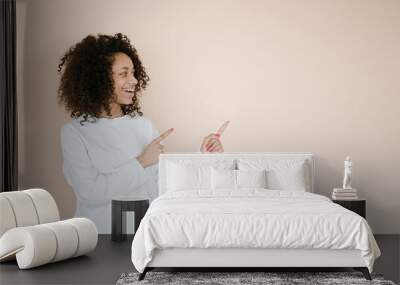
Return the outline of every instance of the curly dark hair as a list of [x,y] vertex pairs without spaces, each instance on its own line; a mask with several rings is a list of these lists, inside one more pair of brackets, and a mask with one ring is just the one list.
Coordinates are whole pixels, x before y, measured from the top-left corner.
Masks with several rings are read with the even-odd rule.
[[138,92],[146,88],[149,78],[147,75],[135,48],[131,45],[130,40],[124,34],[118,33],[113,36],[100,34],[96,36],[92,35],[87,36],[80,42],[70,48],[63,56],[58,67],[58,72],[61,76],[60,85],[58,89],[58,94],[59,104],[64,105],[72,118],[77,118],[83,116],[83,122],[88,121],[88,117],[94,118],[92,122],[98,118],[103,110],[111,117],[110,106],[113,99],[114,82],[112,76],[113,55],[119,52],[123,53],[130,57],[134,66],[134,76],[138,82],[135,87],[132,104],[128,105],[121,105],[123,113],[133,116],[137,115],[142,116],[143,114],[140,109],[138,97]]

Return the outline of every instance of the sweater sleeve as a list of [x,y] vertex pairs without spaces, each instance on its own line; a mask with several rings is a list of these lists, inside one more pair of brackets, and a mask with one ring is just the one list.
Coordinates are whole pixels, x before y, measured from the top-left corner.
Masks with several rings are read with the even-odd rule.
[[[151,193],[152,199],[152,200],[158,196],[158,163],[149,166],[145,168],[146,173],[154,180],[155,185],[157,185],[154,190],[157,192],[155,193]],[[154,124],[150,121],[151,127],[151,132],[150,137],[152,141],[160,135],[159,131],[155,128]]]
[[146,183],[151,178],[134,156],[122,164],[117,166],[107,173],[99,172],[92,163],[87,150],[77,130],[71,125],[65,125],[61,131],[61,144],[63,160],[63,172],[66,180],[81,201],[88,205],[96,206],[106,204],[110,202],[113,196],[120,195],[128,195],[134,193],[134,189],[139,187]]

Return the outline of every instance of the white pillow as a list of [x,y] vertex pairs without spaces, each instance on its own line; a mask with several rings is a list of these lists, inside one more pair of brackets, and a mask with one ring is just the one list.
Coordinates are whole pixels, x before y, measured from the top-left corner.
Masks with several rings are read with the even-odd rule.
[[245,170],[266,169],[267,173],[267,186],[266,188],[274,190],[281,190],[304,191],[309,188],[307,176],[309,175],[306,161],[295,159],[238,159],[238,168],[241,170]]
[[214,190],[223,189],[227,189],[236,190],[236,170],[226,169],[220,169],[212,168],[211,173],[211,184],[212,184],[211,188]]
[[219,159],[213,160],[205,158],[203,159],[194,159],[187,158],[183,159],[178,159],[171,161],[165,161],[166,173],[166,191],[178,191],[198,189],[207,190],[211,190],[211,168],[222,169],[235,169],[236,161],[232,159]]
[[255,169],[257,170],[238,170],[236,171],[237,177],[237,188],[266,188],[267,184],[267,178],[266,173],[267,173],[265,169],[259,170]]
[[307,187],[306,184],[304,164],[296,166],[298,167],[284,169],[275,169],[268,171],[267,177],[268,183],[268,188],[275,190],[283,190],[302,191],[306,191]]
[[266,173],[265,169],[261,170],[240,170],[218,169],[212,168],[211,172],[212,190],[226,189],[235,190],[242,188],[266,188]]
[[173,163],[170,162],[168,166],[168,176],[167,185],[168,191],[182,191],[190,189],[211,189],[211,166],[201,166],[185,165]]

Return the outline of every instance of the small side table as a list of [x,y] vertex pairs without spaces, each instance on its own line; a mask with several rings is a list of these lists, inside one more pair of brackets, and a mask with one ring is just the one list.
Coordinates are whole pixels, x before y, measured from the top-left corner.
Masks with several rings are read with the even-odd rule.
[[345,200],[343,200],[333,199],[332,201],[340,205],[345,208],[354,212],[361,216],[361,217],[366,218],[366,199]]
[[134,222],[135,232],[136,232],[142,219],[144,216],[149,206],[149,202],[148,198],[126,197],[114,197],[112,200],[112,209],[111,213],[112,219],[112,236],[111,234],[112,241],[121,241],[126,240],[127,236],[126,231],[126,211],[134,211]]

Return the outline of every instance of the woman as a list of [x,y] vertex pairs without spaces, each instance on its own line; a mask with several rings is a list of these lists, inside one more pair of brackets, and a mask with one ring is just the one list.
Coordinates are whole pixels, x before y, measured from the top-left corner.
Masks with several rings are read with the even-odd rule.
[[[126,36],[119,33],[113,36],[106,35],[88,36],[68,50],[62,58],[58,68],[61,78],[58,94],[60,104],[63,104],[73,119],[61,128],[61,143],[63,159],[63,172],[67,182],[73,189],[77,198],[76,216],[87,217],[95,222],[100,233],[111,233],[111,201],[113,196],[144,196],[152,200],[157,196],[158,158],[159,154],[164,152],[164,147],[160,142],[173,132],[172,128],[160,135],[150,120],[144,117],[139,105],[139,93],[147,86],[149,79],[135,49]],[[211,134],[204,138],[200,150],[204,152],[223,152],[223,147],[219,138],[221,131],[216,134]]]

